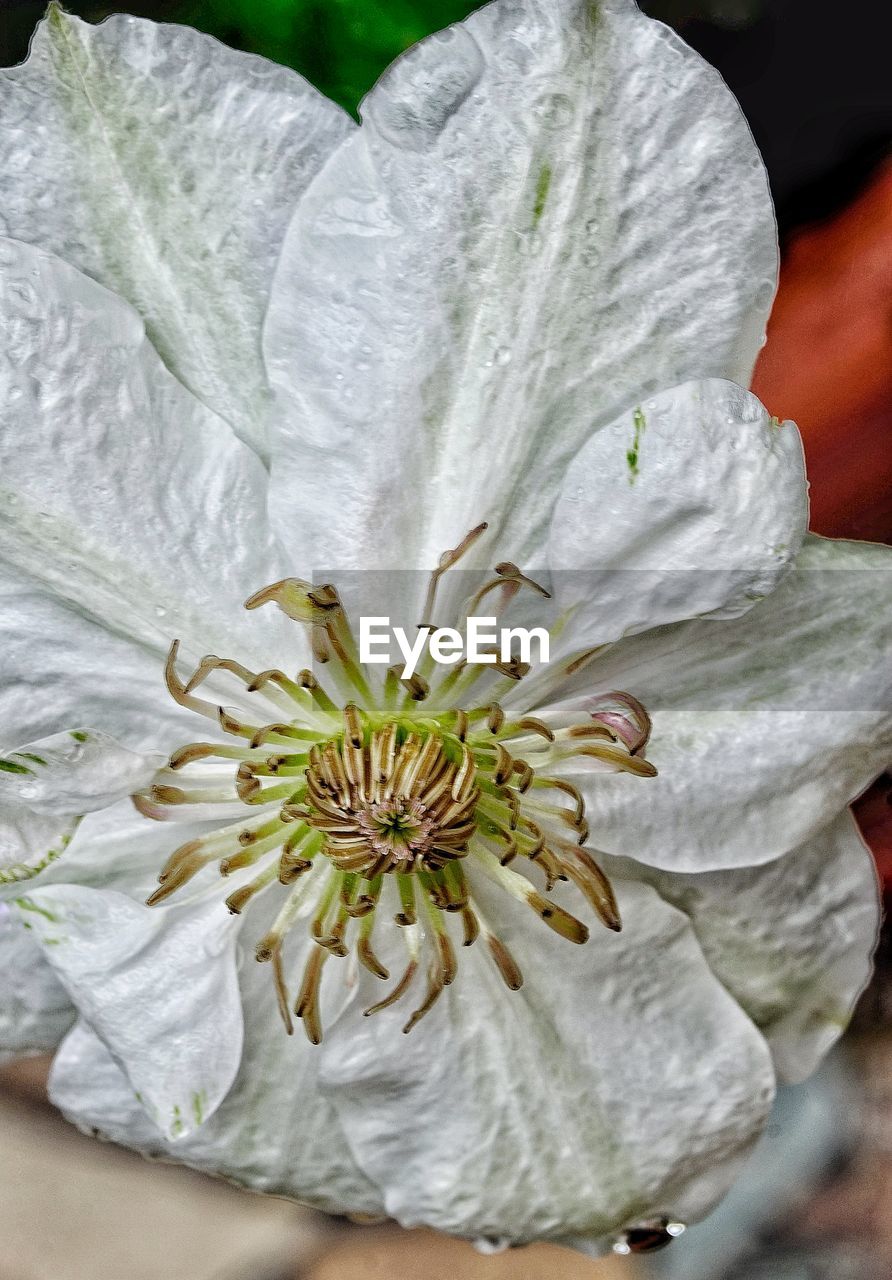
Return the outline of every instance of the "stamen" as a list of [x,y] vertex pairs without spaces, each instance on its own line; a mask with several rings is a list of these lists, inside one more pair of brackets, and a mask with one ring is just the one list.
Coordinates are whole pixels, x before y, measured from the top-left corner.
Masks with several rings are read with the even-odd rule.
[[[307,629],[316,660],[327,663],[334,695],[307,669],[292,679],[277,667],[255,673],[235,660],[206,654],[185,682],[177,673],[178,641],[172,644],[164,670],[174,700],[220,727],[229,740],[193,742],[176,750],[148,790],[132,797],[139,811],[156,820],[179,821],[219,817],[226,825],[174,849],[148,902],[164,902],[214,862],[222,878],[252,867],[251,876],[224,899],[236,915],[271,891],[279,908],[255,948],[256,960],[270,964],[279,1012],[288,1035],[294,1030],[283,956],[286,937],[303,920],[311,942],[293,1009],[314,1045],[322,1039],[320,994],[325,961],[354,954],[354,962],[382,982],[390,976],[372,944],[376,929],[397,927],[408,953],[405,970],[383,999],[364,1010],[370,1016],[403,999],[421,970],[427,975],[423,998],[403,1027],[411,1032],[460,973],[449,917],[459,921],[461,946],[473,946],[480,936],[506,988],[516,991],[524,982],[520,966],[481,912],[478,887],[482,877],[528,908],[561,938],[581,945],[589,937],[585,923],[546,896],[563,880],[608,929],[621,928],[615,897],[605,874],[585,848],[588,830],[582,791],[561,775],[568,761],[649,778],[656,770],[641,755],[651,729],[646,710],[630,695],[614,692],[591,700],[579,724],[555,726],[533,712],[557,686],[603,651],[594,647],[535,673],[517,657],[485,664],[460,663],[437,673],[429,649],[413,677],[365,672],[341,599],[334,587],[285,578],[250,597],[248,609],[272,603]],[[459,614],[457,630],[467,626],[467,609],[497,591],[502,609],[524,588],[547,600],[550,593],[507,560],[482,580]],[[429,581],[422,626],[431,626],[441,580],[487,530],[481,523],[441,558]],[[232,708],[197,697],[198,687],[225,678],[239,683]]]

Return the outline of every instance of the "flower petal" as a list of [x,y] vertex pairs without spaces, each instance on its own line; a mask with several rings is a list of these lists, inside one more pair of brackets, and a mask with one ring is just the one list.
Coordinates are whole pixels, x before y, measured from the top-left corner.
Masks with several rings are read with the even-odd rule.
[[[296,641],[284,618],[251,615],[241,607],[247,596],[282,570],[265,520],[266,474],[257,458],[167,372],[146,340],[141,322],[129,306],[57,258],[13,241],[0,242],[0,325],[5,341],[0,387],[7,417],[0,445],[0,558],[9,568],[12,592],[55,596],[67,609],[147,650],[156,671],[158,704],[170,704],[163,687],[163,654],[178,635],[191,655],[238,650],[241,660],[265,667]],[[38,612],[28,630],[29,599],[13,605],[18,644],[7,678],[29,686],[58,679],[57,663],[79,688],[95,678],[97,658],[88,652],[93,629],[80,623],[66,634],[54,629],[67,615],[54,610],[50,630]],[[133,697],[126,684],[135,669],[145,682],[145,665],[134,661],[104,671],[105,690],[121,691],[121,737],[129,728]],[[114,732],[113,709],[106,705],[105,721],[93,724]],[[104,644],[101,659],[113,654],[117,646]],[[15,724],[2,730],[21,741]]]
[[57,1054],[50,1081],[50,1096],[72,1121],[88,1131],[97,1130],[114,1141],[153,1155],[164,1155],[210,1173],[217,1173],[258,1190],[297,1198],[331,1212],[382,1213],[383,1198],[351,1157],[332,1103],[320,1093],[317,1078],[319,1055],[302,1037],[287,1038],[279,1022],[271,977],[266,967],[248,959],[240,971],[245,1027],[243,1062],[233,1088],[218,1110],[193,1132],[174,1144],[164,1140],[133,1096],[131,1086],[102,1043],[81,1023],[74,1029]]
[[623,634],[700,615],[735,616],[772,591],[794,561],[806,532],[808,513],[804,462],[799,434],[792,423],[780,425],[752,394],[729,382],[714,380],[684,384],[636,406],[589,440],[569,465],[552,523],[548,560],[557,600],[572,613],[567,633],[578,645],[615,639]]
[[19,1057],[45,1053],[55,1048],[69,1029],[76,1016],[66,992],[46,960],[40,947],[27,930],[27,922],[5,904],[0,903],[0,1057],[0,1063]]
[[273,269],[290,216],[308,182],[352,126],[348,117],[294,72],[226,47],[193,29],[121,15],[93,27],[53,5],[36,32],[27,63],[0,74],[0,187],[6,234],[57,253],[130,301],[144,318],[149,335],[171,370],[257,450],[265,450],[268,391],[259,348],[260,331]]
[[785,1082],[798,1082],[808,1077],[847,1025],[856,1000],[868,981],[881,916],[875,864],[848,809],[816,836],[776,860],[758,867],[685,875],[655,871],[623,861],[624,873],[644,877],[666,899],[689,916],[711,969],[758,1026],[771,1048],[778,1076]]
[[621,883],[622,934],[597,933],[579,949],[494,904],[487,915],[523,970],[525,984],[518,993],[507,992],[479,945],[462,955],[459,978],[409,1036],[400,1035],[405,1009],[384,1010],[359,1028],[350,1012],[333,1025],[321,1047],[323,1079],[359,1166],[383,1189],[386,1211],[407,1226],[423,1223],[451,1233],[521,1242],[539,1238],[587,1237],[599,1241],[636,1220],[665,1214],[688,1222],[702,1216],[724,1194],[766,1118],[774,1088],[770,1061],[763,1039],[710,972],[687,920],[645,885]]
[[[773,594],[739,620],[690,622],[627,638],[592,663],[575,679],[579,692],[622,687],[641,700],[653,719],[647,754],[660,776],[644,780],[620,777],[576,778],[585,795],[593,846],[671,871],[690,872],[764,864],[817,835],[887,766],[892,755],[892,675],[889,622],[892,593],[892,552],[886,547],[826,540],[808,536],[795,568]],[[553,710],[541,707],[536,713],[547,718]]]
[[122,746],[104,734],[89,730],[74,730],[56,734],[29,744],[0,758],[0,804],[21,804],[40,813],[55,815],[81,814],[105,807],[145,786],[165,760],[161,754],[140,754]]
[[164,695],[162,653],[132,642],[55,597],[53,592],[23,572],[0,563],[0,648],[3,678],[0,682],[0,741],[5,749],[16,747],[21,741],[44,737],[65,724],[86,724],[148,747],[162,745],[168,750],[185,740],[195,719]]
[[0,758],[0,899],[20,895],[22,883],[43,875],[69,847],[83,814],[109,805],[148,783],[164,757],[136,754],[95,731],[73,731],[40,740]]
[[68,885],[37,888],[18,903],[45,949],[46,955],[79,1012],[105,1044],[165,1137],[175,1142],[198,1128],[227,1095],[238,1068],[242,1045],[242,1017],[235,962],[238,922],[229,919],[218,901],[156,911],[137,904],[123,894]]
[[270,373],[289,407],[273,457],[273,503],[280,528],[315,547],[319,567],[354,566],[374,548],[380,567],[427,567],[479,520],[490,519],[506,556],[529,565],[540,555],[563,472],[587,438],[635,399],[691,378],[713,376],[748,382],[775,287],[775,230],[766,178],[744,117],[718,75],[665,27],[646,18],[630,0],[498,0],[401,57],[363,102],[364,125],[336,153],[308,191],[288,232],[274,286],[265,339]]

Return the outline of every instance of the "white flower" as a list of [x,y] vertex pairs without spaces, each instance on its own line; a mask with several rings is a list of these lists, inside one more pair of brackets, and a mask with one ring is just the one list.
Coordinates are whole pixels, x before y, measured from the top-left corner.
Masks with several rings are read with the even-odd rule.
[[[0,694],[0,896],[2,1050],[51,1046],[78,1014],[55,1059],[51,1093],[70,1118],[122,1142],[334,1210],[379,1213],[473,1237],[561,1239],[588,1248],[659,1243],[722,1196],[764,1123],[776,1078],[801,1079],[839,1033],[867,974],[878,914],[873,869],[845,807],[889,759],[886,551],[808,538],[800,442],[745,390],[774,290],[775,234],[765,177],[742,116],[716,74],[627,0],[500,0],[401,58],[366,99],[361,130],[296,76],[183,29],[119,17],[93,29],[52,9],[25,64],[0,80],[3,191],[0,571],[3,684]],[[409,689],[356,666],[348,620],[369,612],[450,624],[464,596],[554,628],[552,663],[534,671],[423,668]],[[309,1037],[285,1034],[295,1006]]]

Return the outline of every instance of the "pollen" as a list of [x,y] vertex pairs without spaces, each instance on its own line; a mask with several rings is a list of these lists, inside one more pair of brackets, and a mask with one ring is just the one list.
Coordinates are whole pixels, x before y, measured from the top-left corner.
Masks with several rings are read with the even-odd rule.
[[[568,761],[649,778],[657,772],[642,754],[650,729],[646,711],[631,695],[616,693],[579,723],[550,723],[540,714],[517,714],[517,690],[526,680],[532,688],[525,706],[537,705],[535,681],[554,689],[593,659],[597,649],[571,655],[547,674],[516,661],[437,668],[433,662],[404,682],[393,669],[384,677],[362,665],[345,608],[335,587],[287,579],[263,588],[245,604],[250,610],[271,603],[309,631],[312,651],[326,673],[324,684],[313,672],[252,671],[234,660],[207,655],[186,680],[178,672],[179,645],[173,642],[165,670],[168,689],[178,703],[213,723],[212,736],[181,747],[134,803],[143,814],[158,821],[214,821],[215,830],[173,849],[148,904],[161,904],[213,865],[227,884],[222,896],[230,912],[266,921],[255,949],[256,960],[270,965],[282,1021],[290,1035],[296,1016],[313,1044],[322,1040],[322,971],[332,958],[347,962],[348,981],[359,966],[385,983],[392,977],[374,947],[386,928],[396,928],[405,952],[405,967],[381,999],[364,1009],[370,1017],[420,989],[420,999],[402,1030],[411,1031],[458,976],[460,948],[482,944],[509,991],[523,985],[523,956],[512,955],[481,906],[481,885],[496,886],[506,911],[527,910],[562,939],[581,945],[590,938],[587,923],[554,898],[561,883],[578,896],[583,908],[611,931],[622,927],[613,891],[589,842],[583,796],[564,774]],[[548,592],[510,563],[501,561],[460,609],[459,630],[483,598],[497,592],[505,609],[521,590],[548,599]],[[487,529],[481,524],[442,557],[430,580],[422,616],[425,624],[434,617],[441,580]],[[233,705],[221,705],[195,692],[212,679],[235,683]],[[302,928],[304,962],[292,989],[285,941]]]

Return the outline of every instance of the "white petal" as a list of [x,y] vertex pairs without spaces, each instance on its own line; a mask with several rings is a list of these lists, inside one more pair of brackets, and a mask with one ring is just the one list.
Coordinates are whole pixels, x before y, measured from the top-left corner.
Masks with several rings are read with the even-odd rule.
[[858,997],[868,981],[880,920],[880,905],[875,864],[848,810],[827,828],[801,846],[763,866],[689,875],[650,871],[637,864],[621,863],[631,875],[643,875],[666,899],[688,914],[710,967],[767,1038],[779,1077],[786,1082],[805,1080],[846,1027]]
[[[48,1082],[49,1099],[74,1123],[94,1137],[101,1133],[104,1138],[137,1147],[147,1155],[157,1157],[168,1154],[170,1149],[159,1130],[135,1096],[132,1086],[103,1043],[86,1022],[78,1021],[63,1041],[53,1061]],[[179,1155],[188,1139],[176,1145],[174,1149]]]
[[332,1212],[383,1213],[382,1194],[354,1164],[332,1102],[320,1093],[317,1078],[319,1054],[301,1035],[286,1037],[276,1011],[271,974],[249,956],[242,965],[240,976],[244,1004],[245,1038],[243,1061],[234,1086],[222,1105],[193,1133],[174,1144],[164,1141],[134,1098],[132,1089],[101,1043],[81,1024],[70,1034],[56,1058],[50,1082],[50,1097],[76,1125],[149,1154],[164,1155],[210,1173],[218,1173],[260,1191],[293,1197]]
[[0,75],[0,191],[6,234],[57,253],[130,301],[144,317],[150,337],[173,372],[254,447],[265,450],[268,391],[258,343],[273,269],[290,216],[308,182],[351,127],[350,119],[294,72],[224,46],[189,28],[117,15],[95,28],[53,6],[36,31],[27,63]]
[[359,1025],[351,1012],[333,1025],[321,1047],[323,1079],[359,1165],[384,1191],[386,1211],[406,1226],[421,1223],[452,1233],[520,1241],[577,1236],[597,1240],[636,1220],[662,1214],[689,1222],[700,1217],[724,1194],[767,1115],[774,1087],[770,1061],[763,1039],[710,972],[688,922],[645,885],[620,885],[624,932],[596,931],[584,947],[575,948],[500,902],[488,915],[524,971],[525,985],[516,993],[506,991],[479,944],[461,955],[456,982],[408,1037],[399,1033],[409,1010],[396,1006]]
[[567,470],[551,529],[548,558],[557,600],[572,613],[567,633],[577,645],[614,639],[626,633],[706,614],[729,617],[743,612],[774,589],[797,555],[807,528],[807,494],[801,441],[793,423],[777,424],[754,395],[731,383],[715,380],[685,384],[632,408],[585,444]]
[[[55,860],[40,873],[40,886],[66,884],[119,890],[141,904],[157,886],[158,876],[170,854],[180,845],[204,835],[220,824],[198,823],[166,823],[147,818],[137,811],[129,797],[98,811],[87,814],[79,823],[62,857]],[[215,864],[202,881],[212,883],[219,874]],[[26,887],[29,893],[37,884]]]
[[[268,610],[262,619],[243,610],[243,600],[261,585],[282,575],[265,517],[266,475],[258,459],[168,373],[145,338],[141,321],[128,305],[58,259],[12,240],[0,243],[0,325],[5,341],[0,387],[7,420],[0,442],[0,489],[4,497],[0,527],[0,556],[21,585],[53,596],[91,621],[150,650],[157,674],[158,702],[167,702],[160,663],[172,637],[180,637],[190,654],[237,651],[241,661],[269,666],[295,638],[283,619]],[[39,617],[31,633],[30,667],[19,676],[31,684],[52,677],[58,646],[89,641],[90,629],[80,626],[71,636],[41,631]],[[119,677],[113,665],[104,676],[114,689]],[[83,667],[92,674],[96,661],[86,652]],[[121,689],[125,710],[131,698]]]
[[242,1017],[235,962],[238,925],[218,902],[151,910],[116,892],[60,885],[33,890],[20,904],[79,1014],[90,1024],[119,1065],[164,1136],[175,1142],[195,1130],[219,1105],[230,1089],[241,1057]]
[[105,807],[145,786],[165,760],[160,753],[148,755],[132,751],[105,735],[91,730],[72,730],[30,743],[0,758],[0,804],[21,804],[38,812],[53,815],[81,814]]
[[47,736],[63,725],[84,724],[115,734],[122,740],[171,750],[194,734],[195,717],[177,706],[166,694],[162,681],[163,661],[160,651],[137,645],[55,597],[52,591],[22,572],[0,563],[0,741],[5,749],[15,748],[21,741]]
[[763,864],[820,833],[892,760],[892,670],[889,620],[892,597],[892,553],[885,547],[808,538],[795,568],[773,594],[738,620],[689,622],[623,640],[575,679],[589,690],[623,688],[642,701],[654,721],[646,755],[660,771],[657,778],[578,777],[585,794],[593,846],[668,870],[689,872]]
[[0,899],[19,895],[22,883],[40,877],[66,852],[84,813],[104,808],[148,783],[164,757],[137,754],[94,731],[72,731],[31,743],[0,758]]
[[498,0],[398,59],[363,103],[364,127],[343,145],[311,186],[289,230],[275,282],[265,338],[271,375],[290,408],[273,458],[274,499],[281,528],[316,547],[319,566],[361,565],[372,547],[380,567],[426,567],[482,518],[492,521],[504,555],[526,564],[542,548],[563,471],[590,434],[638,398],[691,378],[716,376],[747,384],[773,294],[776,265],[775,230],[765,175],[742,113],[717,74],[665,27],[643,16],[629,0]]
[[54,1049],[71,1026],[75,1013],[67,994],[47,962],[40,947],[30,935],[22,918],[5,904],[0,903],[0,1035],[0,1063],[17,1057],[44,1053]]

